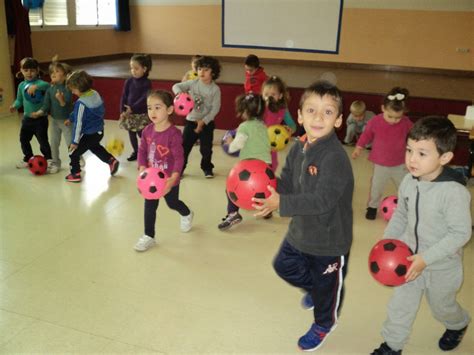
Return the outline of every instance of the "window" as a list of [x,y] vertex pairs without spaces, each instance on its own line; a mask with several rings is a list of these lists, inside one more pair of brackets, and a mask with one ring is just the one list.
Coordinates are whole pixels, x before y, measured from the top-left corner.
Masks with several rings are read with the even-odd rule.
[[34,29],[39,27],[47,29],[48,27],[67,26],[67,28],[82,27],[116,25],[116,0],[45,0],[43,7],[36,9],[30,9],[29,14],[30,25]]

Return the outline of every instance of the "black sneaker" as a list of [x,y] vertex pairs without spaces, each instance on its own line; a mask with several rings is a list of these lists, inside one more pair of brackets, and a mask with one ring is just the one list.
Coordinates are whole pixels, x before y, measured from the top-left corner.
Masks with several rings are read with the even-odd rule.
[[214,174],[212,170],[208,170],[204,171],[205,178],[214,178]]
[[467,328],[467,326],[462,329],[458,330],[453,330],[447,329],[442,336],[439,341],[439,348],[444,351],[449,351],[454,349],[459,345],[462,340]]
[[127,161],[136,161],[137,159],[137,154],[138,153],[134,152],[127,158]]
[[380,347],[374,350],[371,354],[372,355],[400,355],[402,354],[402,350],[400,350],[396,351],[389,347],[386,342],[383,342],[380,346]]
[[377,213],[377,209],[375,208],[368,207],[365,215],[366,219],[371,220],[375,220],[376,218]]
[[222,231],[229,229],[232,226],[241,222],[243,218],[242,217],[238,212],[233,213],[229,214],[224,218],[223,218],[221,223],[218,225],[218,229]]

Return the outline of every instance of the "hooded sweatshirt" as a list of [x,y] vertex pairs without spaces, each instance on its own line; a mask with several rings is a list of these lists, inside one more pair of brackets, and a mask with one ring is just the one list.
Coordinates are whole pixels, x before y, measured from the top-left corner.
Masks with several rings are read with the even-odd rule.
[[104,130],[104,122],[105,108],[101,97],[96,91],[91,89],[81,95],[75,103],[73,113],[71,114],[73,123],[72,142],[74,144],[78,144],[83,134],[93,134]]

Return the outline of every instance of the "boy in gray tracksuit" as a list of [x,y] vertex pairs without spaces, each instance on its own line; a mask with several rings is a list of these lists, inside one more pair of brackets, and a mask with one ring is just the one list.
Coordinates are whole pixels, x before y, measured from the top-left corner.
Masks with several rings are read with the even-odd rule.
[[439,347],[443,350],[451,350],[459,345],[470,321],[470,315],[456,302],[456,295],[463,281],[462,248],[470,240],[472,229],[470,206],[470,193],[465,187],[463,177],[445,165],[451,160],[456,143],[456,130],[452,123],[444,117],[430,116],[417,121],[408,135],[405,163],[409,172],[403,180],[399,188],[397,208],[384,233],[384,238],[400,239],[409,245],[415,254],[407,259],[413,261],[406,274],[406,283],[394,288],[394,293],[388,305],[388,316],[382,328],[382,335],[385,342],[371,354],[400,354],[409,335],[424,292],[426,295],[427,301],[435,318],[444,324],[447,329],[439,340]]

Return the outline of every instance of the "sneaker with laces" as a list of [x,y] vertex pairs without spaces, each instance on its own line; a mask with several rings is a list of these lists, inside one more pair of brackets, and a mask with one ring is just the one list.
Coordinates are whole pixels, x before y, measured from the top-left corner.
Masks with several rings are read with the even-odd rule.
[[313,323],[307,333],[301,337],[298,341],[298,345],[301,350],[306,351],[313,351],[320,347],[325,340],[327,335],[330,333],[331,329],[326,328]]
[[239,223],[242,221],[242,217],[238,212],[234,212],[234,213],[229,214],[224,218],[223,218],[221,223],[218,225],[218,229],[222,231],[226,230],[233,226],[234,225]]
[[214,174],[212,170],[207,170],[205,171],[204,172],[205,178],[211,179],[209,178],[214,178]]
[[137,159],[137,154],[138,153],[134,152],[127,158],[127,161],[136,161]]
[[155,239],[150,237],[146,235],[142,235],[137,242],[134,247],[135,250],[141,252],[145,251],[154,246],[156,243]]
[[301,304],[302,308],[306,310],[310,310],[314,309],[314,305],[311,294],[312,293],[306,292],[302,298],[301,300]]
[[371,220],[375,220],[376,218],[377,212],[377,208],[374,208],[368,207],[365,215],[366,219]]
[[180,230],[185,233],[190,231],[192,227],[192,224],[194,213],[191,211],[189,215],[180,217]]
[[81,182],[81,175],[80,173],[76,173],[76,174],[71,173],[65,177],[65,180],[69,182],[73,182],[76,183]]
[[447,329],[442,336],[439,341],[439,348],[444,351],[449,351],[454,349],[460,344],[467,329],[467,326],[459,330],[453,330]]
[[52,160],[48,160],[47,173],[50,174],[55,174],[59,172],[59,168],[57,164],[53,161]]
[[28,162],[26,162],[22,160],[20,161],[16,164],[16,168],[19,169],[27,168],[29,167]]
[[110,163],[109,161],[110,173],[113,177],[114,176],[118,170],[120,164],[118,160],[114,158],[111,158]]
[[402,354],[402,350],[394,350],[385,342],[383,342],[380,346],[371,353],[371,355],[400,355]]

